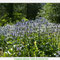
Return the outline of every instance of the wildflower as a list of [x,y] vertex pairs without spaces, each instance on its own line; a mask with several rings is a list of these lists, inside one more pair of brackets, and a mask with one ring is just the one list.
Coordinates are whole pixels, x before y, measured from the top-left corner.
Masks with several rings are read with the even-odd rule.
[[36,45],[36,41],[34,41],[35,46]]
[[19,47],[17,47],[17,52],[19,49]]
[[23,18],[22,22],[26,21],[24,20]]
[[21,43],[24,44],[24,42]]
[[25,24],[26,26],[28,22],[26,20]]
[[21,52],[19,52],[18,55],[21,55]]
[[15,33],[11,33],[12,36],[15,36]]

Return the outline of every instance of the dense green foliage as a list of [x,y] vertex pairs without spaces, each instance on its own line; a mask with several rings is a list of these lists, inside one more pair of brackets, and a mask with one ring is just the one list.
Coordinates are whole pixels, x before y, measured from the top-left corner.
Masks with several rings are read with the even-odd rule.
[[28,2],[27,7],[27,18],[29,19],[33,19],[34,20],[37,15],[37,14],[39,10],[40,8],[41,10],[41,6],[43,5],[35,3],[34,4],[32,3],[29,4]]
[[15,23],[17,21],[21,21],[23,19],[35,19],[36,16],[38,11],[39,11],[40,8],[41,10],[41,4],[34,3],[33,5],[32,3],[30,4],[27,3],[27,4],[20,3],[22,4],[17,3],[19,4],[15,3],[4,3],[6,4],[1,3],[0,6],[0,25],[4,25],[4,24],[12,22],[13,23]]
[[0,21],[0,25],[3,25],[8,22],[8,23],[12,22],[13,23],[17,21],[18,19],[20,22],[21,19],[26,18],[26,14],[27,16],[26,11],[26,4],[19,4],[13,3],[15,4],[11,3],[7,3],[3,4],[1,2],[0,7],[0,18],[1,16]]
[[44,17],[48,20],[52,22],[59,23],[60,23],[60,4],[58,3],[48,3],[47,4],[46,3],[42,9],[41,11],[40,9],[40,13],[39,11],[38,16],[40,16]]
[[[49,57],[50,56],[50,57],[53,57],[56,56],[57,54],[56,54],[56,51],[58,51],[58,41],[57,40],[56,37],[59,37],[56,35],[56,37],[54,36],[55,33],[54,34],[50,33],[50,35],[47,34],[46,33],[40,34],[40,38],[39,36],[38,33],[31,33],[31,34],[28,34],[28,35],[26,34],[24,35],[24,37],[15,37],[15,36],[11,36],[11,37],[4,37],[4,36],[0,36],[1,38],[0,38],[0,41],[4,42],[4,43],[2,43],[0,42],[0,46],[4,48],[4,55],[3,55],[4,57],[11,57],[11,56],[14,56],[15,57],[19,56],[19,57],[29,57],[30,56],[30,57],[34,57],[37,56],[37,57],[44,57],[45,56],[45,57]],[[28,36],[28,35],[30,35]],[[53,36],[53,37],[52,37]],[[4,40],[4,41],[3,40]],[[5,41],[5,42],[4,42]]]
[[[17,21],[21,21],[23,19],[29,19],[29,20],[33,19],[33,20],[37,17],[35,16],[40,17],[44,17],[48,20],[52,22],[59,23],[60,23],[60,4],[58,3],[59,4],[55,3],[47,3],[45,4],[41,3],[43,4],[33,3],[35,4],[31,3],[28,3],[24,4],[26,3],[22,4],[24,3],[18,4],[20,3],[16,4],[18,3],[4,3],[6,4],[0,3],[0,25],[4,25],[4,24],[12,22],[13,23],[15,23]],[[38,16],[37,14],[38,12]],[[39,10],[40,10],[40,11],[39,12]]]

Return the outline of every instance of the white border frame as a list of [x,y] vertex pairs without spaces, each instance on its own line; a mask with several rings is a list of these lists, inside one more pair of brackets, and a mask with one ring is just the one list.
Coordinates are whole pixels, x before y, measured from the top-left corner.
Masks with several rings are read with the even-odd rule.
[[0,3],[60,3],[60,0],[0,0]]

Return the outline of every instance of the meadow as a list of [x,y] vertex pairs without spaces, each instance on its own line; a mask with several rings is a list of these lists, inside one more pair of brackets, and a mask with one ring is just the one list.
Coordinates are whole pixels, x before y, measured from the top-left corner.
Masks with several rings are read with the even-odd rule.
[[11,25],[7,24],[4,26],[0,26],[0,49],[4,50],[3,51],[2,55],[0,55],[2,57],[59,57],[60,55],[60,24],[52,23],[51,23],[44,18],[39,17],[41,18],[38,19],[25,21],[26,20],[22,20],[22,21],[16,23],[16,24]]

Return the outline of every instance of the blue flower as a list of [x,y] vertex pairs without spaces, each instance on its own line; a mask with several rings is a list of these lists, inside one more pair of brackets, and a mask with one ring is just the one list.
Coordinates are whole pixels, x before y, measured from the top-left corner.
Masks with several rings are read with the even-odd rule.
[[18,55],[21,55],[21,52],[19,52]]
[[23,22],[26,20],[22,19],[22,23]]
[[12,36],[15,36],[15,33],[11,33]]

